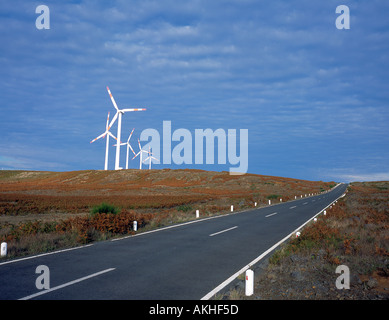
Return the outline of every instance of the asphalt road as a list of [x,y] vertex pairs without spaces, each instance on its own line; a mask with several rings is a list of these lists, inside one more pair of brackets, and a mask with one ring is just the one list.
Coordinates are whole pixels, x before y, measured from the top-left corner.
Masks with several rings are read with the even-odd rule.
[[[0,262],[0,299],[59,299],[63,300],[82,299],[178,300],[185,299],[202,299],[229,278],[325,208],[345,192],[347,185],[340,184],[330,192],[270,206],[208,219],[199,219],[193,222],[117,240],[100,242],[75,249],[21,259]],[[37,290],[36,281],[43,273],[36,273],[36,268],[41,265],[47,266],[49,271],[50,289]]]

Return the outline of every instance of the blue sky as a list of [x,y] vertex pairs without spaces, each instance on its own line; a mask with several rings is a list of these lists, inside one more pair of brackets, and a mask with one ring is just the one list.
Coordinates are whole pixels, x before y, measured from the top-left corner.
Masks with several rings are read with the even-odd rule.
[[[384,0],[360,1],[254,1],[150,0],[90,1],[5,1],[0,7],[1,31],[0,108],[1,112],[0,167],[4,169],[20,169],[62,171],[104,168],[105,140],[89,142],[104,131],[108,111],[112,119],[115,112],[106,89],[108,85],[118,105],[123,108],[146,107],[146,112],[127,113],[123,116],[122,141],[134,127],[133,145],[137,151],[136,140],[144,129],[153,128],[161,132],[163,120],[171,121],[172,129],[185,128],[194,133],[194,129],[248,129],[248,172],[252,173],[315,180],[353,181],[358,180],[389,180],[389,2]],[[335,25],[336,9],[340,4],[350,7],[350,30],[338,30]],[[39,16],[34,9],[43,3],[50,8],[50,30],[38,30],[34,23]],[[219,171],[227,170],[231,165],[177,165],[153,164],[153,168],[194,168]],[[108,168],[114,169],[115,151],[111,143]],[[121,167],[125,166],[125,148],[121,148]],[[130,161],[130,168],[138,168],[139,160]],[[116,123],[111,132],[116,135]]]

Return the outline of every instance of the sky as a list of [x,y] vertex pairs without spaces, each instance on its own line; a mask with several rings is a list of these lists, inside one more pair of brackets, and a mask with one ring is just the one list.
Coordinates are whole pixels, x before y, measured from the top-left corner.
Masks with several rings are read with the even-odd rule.
[[[76,1],[15,1],[3,1],[0,10],[0,108],[1,114],[0,169],[67,171],[104,168],[105,139],[89,142],[105,131],[107,113],[113,118],[115,110],[106,89],[108,85],[119,108],[147,108],[145,112],[128,112],[123,115],[121,141],[125,142],[131,130],[135,128],[131,141],[134,151],[139,152],[137,140],[145,129],[155,129],[163,137],[163,121],[171,121],[171,131],[186,129],[191,133],[194,142],[196,129],[225,130],[236,129],[238,142],[241,130],[247,130],[248,173],[278,176],[300,179],[347,182],[352,181],[389,180],[389,18],[389,2],[384,0],[272,1],[247,0],[181,1],[166,0]],[[163,163],[161,146],[160,163],[152,163],[152,169],[198,169],[227,172],[233,166],[231,162],[219,163],[215,145],[215,163]],[[336,20],[346,12],[335,13],[339,4],[349,7],[350,29],[337,29]],[[109,170],[115,167],[115,146],[113,138],[109,142]],[[46,5],[49,10],[49,19],[43,20],[42,11],[35,12],[38,5]],[[126,147],[121,147],[120,166],[125,167]],[[130,168],[139,168],[139,161],[137,157],[129,162]],[[49,25],[49,29],[37,29],[37,21]],[[117,136],[117,120],[110,130]],[[180,143],[172,140],[172,148]]]

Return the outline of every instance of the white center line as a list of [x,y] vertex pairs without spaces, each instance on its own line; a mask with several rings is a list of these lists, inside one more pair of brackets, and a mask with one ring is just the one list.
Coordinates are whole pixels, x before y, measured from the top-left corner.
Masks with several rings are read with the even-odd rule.
[[293,206],[288,209],[293,209],[297,207],[295,206]]
[[307,203],[309,202],[305,202],[305,203],[302,204],[304,205],[309,204]]
[[275,212],[273,213],[265,216],[265,217],[269,217],[277,214],[277,212]]
[[115,268],[110,268],[105,270],[104,270],[75,280],[55,287],[50,289],[44,290],[40,292],[24,297],[18,300],[28,300],[47,293],[66,287],[74,284],[88,279],[102,274],[107,272],[115,270]]
[[236,228],[238,228],[238,226],[234,226],[234,227],[220,231],[209,235],[210,236],[212,237],[213,236],[226,232],[232,230]]

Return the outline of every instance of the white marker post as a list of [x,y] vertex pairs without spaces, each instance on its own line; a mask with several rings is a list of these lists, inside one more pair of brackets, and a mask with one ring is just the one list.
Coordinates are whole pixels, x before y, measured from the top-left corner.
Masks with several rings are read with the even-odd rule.
[[133,224],[133,230],[136,231],[137,231],[137,221],[134,221]]
[[269,205],[271,205],[271,200],[269,200]]
[[1,257],[5,257],[7,254],[7,244],[6,242],[2,242],[1,245]]
[[231,212],[233,212],[234,211],[233,206],[232,204],[231,206]]
[[254,291],[254,273],[252,270],[248,269],[246,272],[245,283],[245,292],[246,296],[250,296],[253,295]]
[[199,218],[199,210],[196,210],[196,218]]
[[257,206],[257,202],[254,203],[255,207]]

